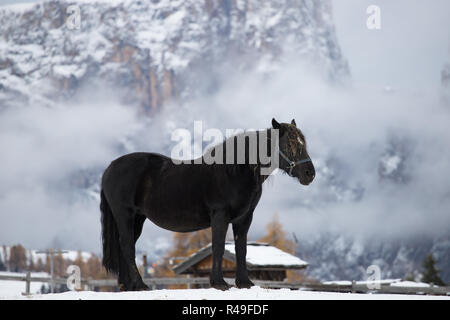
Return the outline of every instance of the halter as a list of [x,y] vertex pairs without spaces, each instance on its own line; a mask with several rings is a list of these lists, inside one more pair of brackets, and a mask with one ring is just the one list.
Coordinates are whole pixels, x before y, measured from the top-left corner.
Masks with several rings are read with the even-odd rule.
[[[292,177],[292,171],[297,165],[308,162],[312,162],[312,160],[308,157],[306,158],[295,162],[290,160],[287,155],[282,152],[278,144],[278,149],[279,153],[284,160],[288,162],[289,165],[286,168],[287,171],[289,168],[288,175]],[[271,140],[271,138],[268,138],[268,140]],[[303,149],[303,145],[302,143],[302,147]],[[301,151],[300,154],[302,153]]]
[[292,171],[294,168],[296,166],[303,163],[310,162],[312,161],[309,157],[298,161],[297,162],[291,161],[279,148],[279,153],[285,161],[286,160],[289,164],[287,168],[286,166],[286,170],[289,169],[288,174],[288,175],[292,177]]

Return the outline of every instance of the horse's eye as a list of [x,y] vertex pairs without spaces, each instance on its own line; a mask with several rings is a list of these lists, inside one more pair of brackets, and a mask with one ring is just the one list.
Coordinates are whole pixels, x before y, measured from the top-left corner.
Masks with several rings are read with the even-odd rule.
[[300,137],[297,137],[297,141],[302,145],[305,144],[301,141]]

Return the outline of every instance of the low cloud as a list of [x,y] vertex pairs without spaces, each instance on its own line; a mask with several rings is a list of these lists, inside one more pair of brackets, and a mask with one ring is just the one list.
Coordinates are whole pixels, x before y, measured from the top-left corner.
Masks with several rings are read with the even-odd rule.
[[[201,120],[209,127],[220,128],[224,132],[226,128],[261,128],[270,127],[270,120],[274,117],[283,122],[290,122],[293,117],[306,136],[310,154],[318,170],[315,182],[306,188],[284,175],[276,175],[264,188],[262,199],[256,210],[251,232],[253,238],[259,237],[275,212],[279,212],[281,220],[288,231],[309,234],[331,231],[353,235],[366,235],[383,237],[397,237],[431,235],[439,235],[449,231],[450,217],[448,210],[450,185],[445,173],[450,171],[450,153],[447,147],[450,141],[450,130],[447,125],[450,114],[448,108],[442,105],[436,90],[393,91],[383,88],[367,87],[349,84],[341,86],[331,85],[319,77],[304,64],[291,62],[269,78],[254,74],[235,74],[226,76],[221,90],[212,95],[198,99],[181,107],[186,112],[181,116],[171,108],[167,108],[154,120],[161,126],[183,127],[192,130],[194,120]],[[397,148],[409,150],[400,158],[404,167],[405,181],[380,176],[380,162],[388,150],[393,149],[393,141],[402,141]]]
[[[299,236],[328,232],[385,237],[436,235],[447,232],[450,224],[449,204],[450,186],[447,175],[450,170],[450,130],[448,126],[449,110],[441,104],[435,92],[421,91],[408,92],[404,91],[391,92],[349,84],[341,86],[328,84],[303,64],[290,63],[269,77],[254,73],[224,75],[221,89],[210,95],[197,98],[183,105],[169,105],[151,119],[139,116],[134,108],[121,105],[110,94],[83,94],[86,98],[52,107],[34,106],[3,110],[0,117],[1,180],[0,189],[0,243],[22,243],[28,247],[58,246],[100,252],[100,228],[97,192],[101,173],[112,160],[122,154],[135,151],[159,152],[168,155],[176,142],[170,140],[173,129],[184,128],[192,131],[195,120],[202,120],[205,128],[220,128],[224,134],[226,128],[268,128],[273,117],[282,122],[290,122],[293,117],[306,136],[310,154],[317,168],[317,178],[310,186],[304,187],[286,175],[276,175],[265,183],[262,198],[255,212],[250,238],[256,239],[264,233],[265,226],[277,211],[288,233],[294,232]],[[390,145],[393,136],[408,144],[409,152],[404,160],[408,180],[404,182],[381,178],[379,172],[380,160]],[[147,222],[137,248],[152,251],[156,242],[161,253],[171,234]],[[73,183],[90,170],[96,174],[91,182]]]
[[140,127],[134,110],[121,105],[110,95],[98,94],[72,103],[66,102],[51,107],[35,105],[4,109],[0,115],[0,142],[1,158],[0,175],[0,243],[21,243],[31,248],[58,245],[68,248],[82,248],[98,251],[100,237],[98,200],[82,188],[90,184],[83,181],[76,183],[77,179],[83,180],[83,171],[104,168],[119,154],[119,146]]

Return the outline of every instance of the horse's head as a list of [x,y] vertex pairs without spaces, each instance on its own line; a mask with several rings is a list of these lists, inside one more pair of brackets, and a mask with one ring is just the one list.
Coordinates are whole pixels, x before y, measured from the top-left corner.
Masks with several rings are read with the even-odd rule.
[[296,126],[295,120],[292,120],[290,124],[286,123],[279,123],[274,119],[272,119],[272,127],[279,130],[279,168],[287,173],[291,176],[297,178],[302,185],[309,185],[314,180],[315,174],[315,169],[307,151],[306,142],[305,138],[301,131]]

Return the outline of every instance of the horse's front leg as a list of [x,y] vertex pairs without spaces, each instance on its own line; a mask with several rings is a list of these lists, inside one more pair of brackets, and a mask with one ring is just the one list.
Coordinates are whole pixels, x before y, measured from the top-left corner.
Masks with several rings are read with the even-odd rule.
[[252,220],[253,212],[252,210],[243,220],[238,223],[233,224],[233,232],[235,241],[236,263],[236,278],[235,283],[238,288],[249,288],[255,284],[249,279],[248,274],[246,262],[247,244],[247,234]]
[[211,217],[212,239],[212,251],[213,261],[212,270],[210,276],[210,281],[211,287],[222,290],[226,290],[229,289],[229,285],[225,281],[223,278],[222,265],[222,260],[224,252],[225,240],[226,235],[228,227],[229,221],[228,217],[225,211],[214,211]]

